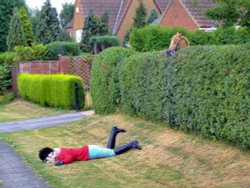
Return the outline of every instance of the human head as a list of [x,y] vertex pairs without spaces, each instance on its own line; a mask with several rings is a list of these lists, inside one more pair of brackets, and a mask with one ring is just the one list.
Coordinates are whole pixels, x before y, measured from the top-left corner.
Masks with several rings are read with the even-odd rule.
[[47,147],[44,148],[39,151],[39,158],[44,162],[49,163],[47,162],[48,160],[47,159],[49,155],[53,153],[55,151],[51,148]]

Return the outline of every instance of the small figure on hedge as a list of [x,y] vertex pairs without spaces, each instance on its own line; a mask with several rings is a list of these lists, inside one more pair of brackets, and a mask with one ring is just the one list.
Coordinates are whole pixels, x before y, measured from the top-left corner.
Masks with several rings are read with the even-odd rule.
[[108,141],[107,148],[101,146],[95,145],[88,145],[77,148],[56,148],[54,149],[47,147],[44,148],[39,151],[39,157],[43,162],[48,163],[55,163],[55,166],[60,166],[64,164],[69,164],[75,161],[85,161],[89,160],[102,158],[111,157],[122,154],[123,153],[127,151],[135,148],[136,149],[141,150],[141,146],[139,144],[137,140],[135,140],[125,145],[115,148],[116,137],[118,133],[123,132],[127,132],[123,129],[121,129],[116,127],[112,127],[111,133]]

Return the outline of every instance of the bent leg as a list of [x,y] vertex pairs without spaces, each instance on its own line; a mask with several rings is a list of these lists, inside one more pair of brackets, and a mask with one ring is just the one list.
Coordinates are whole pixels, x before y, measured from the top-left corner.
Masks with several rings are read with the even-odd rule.
[[115,147],[116,139],[117,134],[121,132],[127,132],[123,129],[120,129],[116,127],[112,127],[111,131],[107,145],[107,148],[112,149],[116,148]]

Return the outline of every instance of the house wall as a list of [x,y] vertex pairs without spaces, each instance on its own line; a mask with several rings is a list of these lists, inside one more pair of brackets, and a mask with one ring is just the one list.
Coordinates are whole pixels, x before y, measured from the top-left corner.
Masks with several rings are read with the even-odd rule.
[[[116,34],[120,39],[121,43],[123,43],[124,37],[130,29],[132,26],[134,22],[135,12],[136,8],[138,8],[139,4],[139,0],[132,0],[130,5],[127,11],[127,13],[123,19],[123,20],[120,25],[117,33]],[[145,6],[147,10],[147,18],[149,17],[152,10],[155,9],[157,10],[159,16],[160,14],[160,13],[154,1],[155,0],[142,0],[142,1]]]
[[[81,31],[83,29],[84,21],[83,14],[82,16],[83,11],[81,11],[82,7],[81,6],[80,0],[76,0],[75,5],[74,15],[73,28],[72,38],[75,40],[76,40],[76,35],[77,31]],[[77,7],[79,11],[77,13]]]
[[160,23],[161,26],[165,26],[172,27],[180,26],[190,30],[199,29],[199,27],[197,23],[193,20],[191,16],[188,12],[179,1],[180,0],[174,0],[176,1],[172,1],[172,2],[164,14],[164,15]]

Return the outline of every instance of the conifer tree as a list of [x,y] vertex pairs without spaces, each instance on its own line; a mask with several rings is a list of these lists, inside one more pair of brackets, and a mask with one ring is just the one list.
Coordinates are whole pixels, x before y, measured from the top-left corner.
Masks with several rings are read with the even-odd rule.
[[7,38],[7,42],[8,50],[13,50],[15,46],[25,46],[27,45],[25,36],[21,20],[21,17],[17,8],[16,7],[13,11],[13,15],[10,21],[9,32]]
[[141,0],[138,8],[136,8],[135,18],[134,16],[133,20],[134,18],[134,22],[133,26],[137,28],[141,28],[145,26],[146,24],[146,17],[147,11],[145,6],[142,2]]
[[10,21],[13,14],[13,9],[16,7],[25,6],[25,4],[24,0],[0,0],[0,42],[0,52],[3,51],[7,50],[7,39],[9,28]]
[[62,6],[62,10],[60,14],[60,20],[62,29],[63,28],[65,28],[68,23],[70,23],[73,18],[75,6],[73,3],[64,3]]
[[109,30],[109,15],[106,9],[105,11],[101,16],[100,20],[99,33],[101,35],[108,35],[110,33]]
[[81,41],[80,44],[80,48],[85,52],[90,52],[92,48],[90,42],[90,38],[93,36],[97,36],[95,35],[99,34],[99,22],[100,22],[98,17],[94,14],[93,10],[91,9],[88,16],[85,19],[82,35]]
[[34,42],[34,38],[33,34],[31,21],[29,17],[27,12],[24,7],[22,7],[19,9],[19,13],[21,17],[21,21],[23,28],[24,33],[26,40],[27,45],[32,46],[30,45]]
[[36,36],[37,42],[45,44],[50,43],[55,41],[60,40],[62,34],[61,33],[60,25],[59,24],[58,15],[56,9],[51,6],[50,0],[47,0],[44,4],[40,13],[39,22],[39,23],[37,26],[36,32]]
[[147,24],[151,24],[152,23],[158,18],[158,14],[156,10],[154,8],[151,12],[151,13],[148,19]]

